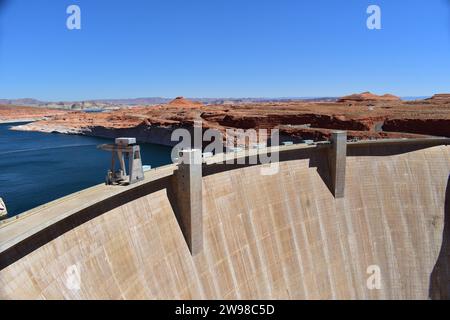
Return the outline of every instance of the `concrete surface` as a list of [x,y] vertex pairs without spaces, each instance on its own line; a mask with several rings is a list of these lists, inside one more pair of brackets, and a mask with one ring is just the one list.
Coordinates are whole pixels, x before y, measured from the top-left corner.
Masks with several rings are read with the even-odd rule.
[[[203,210],[203,250],[192,257],[168,196],[175,166],[169,166],[146,173],[146,180],[130,187],[114,187],[98,186],[64,198],[26,213],[17,219],[0,223],[0,299],[303,299],[436,299],[449,298],[449,201],[450,149],[448,140],[392,141],[348,144],[345,183],[345,198],[336,199],[330,191],[330,173],[327,156],[329,146],[280,147],[280,172],[273,176],[260,175],[260,166],[224,166],[217,163],[217,157],[209,158],[203,168],[202,206]],[[368,267],[379,266],[382,287],[378,290],[370,290],[367,285]],[[79,288],[70,286],[68,270],[77,270],[80,279]]]

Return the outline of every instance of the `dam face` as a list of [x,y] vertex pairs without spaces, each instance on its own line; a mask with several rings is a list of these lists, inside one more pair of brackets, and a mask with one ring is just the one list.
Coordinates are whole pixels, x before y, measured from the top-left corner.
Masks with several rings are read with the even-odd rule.
[[[450,147],[445,145],[429,146],[357,144],[349,146],[346,161],[345,194],[343,198],[335,198],[329,188],[330,173],[325,150],[318,148],[285,151],[278,175],[266,176],[260,174],[260,165],[222,169],[208,166],[202,179],[203,219],[203,249],[193,257],[186,242],[169,199],[167,178],[175,168],[171,167],[156,170],[146,182],[119,195],[111,187],[99,186],[37,209],[0,227],[0,299],[408,299],[449,298],[449,274]],[[67,284],[73,272],[79,281],[76,287]],[[371,278],[378,276],[379,285],[371,287]],[[83,201],[86,207],[78,207]]]

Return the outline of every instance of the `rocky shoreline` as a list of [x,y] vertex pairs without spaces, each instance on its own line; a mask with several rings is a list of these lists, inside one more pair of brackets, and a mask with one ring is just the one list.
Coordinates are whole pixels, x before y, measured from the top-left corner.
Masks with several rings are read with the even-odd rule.
[[18,119],[1,120],[0,118],[0,124],[10,124],[15,123],[30,122],[34,122],[38,121],[45,120],[45,118],[16,118]]

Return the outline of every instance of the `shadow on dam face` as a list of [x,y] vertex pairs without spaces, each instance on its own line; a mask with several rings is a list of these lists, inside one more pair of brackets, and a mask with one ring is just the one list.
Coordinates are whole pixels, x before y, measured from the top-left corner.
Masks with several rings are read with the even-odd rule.
[[445,197],[445,207],[444,212],[445,216],[442,247],[436,264],[431,275],[429,295],[432,300],[450,300],[450,177],[449,175]]
[[[319,149],[297,149],[283,152],[279,154],[279,161],[280,163],[284,162],[309,159],[309,168],[316,168],[317,172],[328,189],[332,193],[330,170],[328,160],[328,148],[321,148]],[[245,164],[239,164],[238,163],[230,164],[222,163],[205,166],[203,172],[203,176],[205,177],[227,171],[237,170],[261,164],[255,156],[245,157]]]

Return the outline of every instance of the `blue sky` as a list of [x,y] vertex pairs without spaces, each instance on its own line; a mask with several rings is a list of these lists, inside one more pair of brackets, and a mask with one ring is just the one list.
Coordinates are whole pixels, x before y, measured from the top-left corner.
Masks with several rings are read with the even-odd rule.
[[[388,92],[403,96],[419,96],[442,92],[450,92],[450,0],[308,0],[129,0],[125,1],[89,0],[10,0],[0,7],[0,98],[32,97],[45,100],[74,100],[104,98],[124,98],[157,96],[172,97],[181,95],[191,97],[277,97],[336,96],[369,90],[379,94]],[[66,27],[66,8],[73,4],[80,5],[82,16],[82,30],[69,31]],[[382,12],[382,30],[368,30],[366,26],[366,8],[372,4],[380,5]]]

